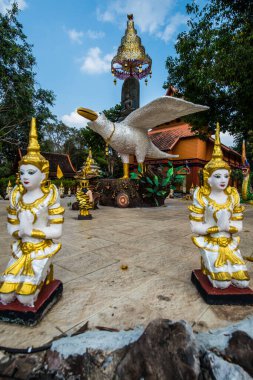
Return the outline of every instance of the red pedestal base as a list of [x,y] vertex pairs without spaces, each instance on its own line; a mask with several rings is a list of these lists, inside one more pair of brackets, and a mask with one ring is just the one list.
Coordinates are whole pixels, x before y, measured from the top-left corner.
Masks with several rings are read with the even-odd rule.
[[253,291],[249,288],[239,288],[232,286],[232,285],[225,289],[214,288],[209,281],[206,275],[203,274],[201,270],[194,270],[191,275],[191,279],[193,283],[207,304],[220,305],[253,305]]
[[63,286],[60,280],[54,280],[49,284],[43,286],[35,303],[34,307],[30,307],[22,305],[19,301],[16,300],[6,305],[0,304],[0,321],[31,326],[35,325],[42,319],[45,314],[58,300],[62,296]]

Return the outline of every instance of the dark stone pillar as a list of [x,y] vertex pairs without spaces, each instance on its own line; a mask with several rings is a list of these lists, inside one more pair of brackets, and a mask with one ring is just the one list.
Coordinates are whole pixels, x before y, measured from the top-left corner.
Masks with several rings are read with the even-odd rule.
[[121,121],[133,111],[138,108],[139,108],[140,98],[140,89],[139,80],[135,78],[131,77],[126,79],[125,79],[122,87],[121,98],[121,103],[122,109],[121,116],[119,120],[120,121]]

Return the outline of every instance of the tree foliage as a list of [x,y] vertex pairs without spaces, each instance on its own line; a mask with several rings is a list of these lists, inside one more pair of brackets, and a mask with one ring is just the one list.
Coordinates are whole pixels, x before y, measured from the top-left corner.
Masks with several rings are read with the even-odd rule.
[[[68,141],[74,138],[78,148],[81,142],[78,142],[79,134],[77,129],[68,126],[62,122],[51,122],[46,125],[42,130],[43,134],[43,140],[41,143],[41,150],[45,152],[63,153],[67,153],[68,149]],[[75,136],[78,135],[78,138]]]
[[210,106],[210,111],[200,113],[188,118],[193,125],[193,129],[198,131],[202,135],[214,129],[216,122],[220,122],[222,130],[247,139],[249,131],[253,129],[253,114],[252,110],[253,98],[253,68],[252,64],[253,48],[253,2],[242,0],[209,0],[202,9],[194,1],[186,6],[190,18],[188,22],[189,31],[179,34],[175,47],[177,56],[168,58],[165,65],[168,70],[168,80],[164,85],[166,89],[171,82],[179,91],[178,96],[183,95],[185,99],[198,103]]
[[[88,127],[79,129],[68,126],[62,122],[56,120],[48,123],[40,129],[42,133],[43,137],[40,144],[41,146],[41,150],[45,152],[65,153],[70,155],[73,165],[79,170],[88,156],[89,148],[91,148],[93,156],[104,172],[106,172],[108,168],[107,158],[105,155],[105,141],[100,135],[92,130]],[[120,106],[117,105],[104,112],[109,119],[115,121],[117,118]]]
[[5,14],[0,13],[0,33],[1,37],[0,52],[0,152],[2,161],[12,158],[16,154],[17,146],[26,147],[27,143],[29,128],[29,124],[32,116],[36,117],[40,126],[44,126],[49,119],[57,120],[52,114],[49,107],[53,105],[55,97],[52,91],[45,90],[39,87],[36,82],[36,76],[34,69],[36,62],[32,52],[32,46],[27,42],[27,38],[23,32],[22,24],[17,20],[18,12],[18,8],[15,2],[11,9]]
[[104,110],[103,112],[108,119],[113,122],[117,122],[118,120],[121,116],[122,107],[121,104],[116,104],[115,106],[107,110]]
[[[44,132],[44,137],[43,150],[48,151],[52,151],[66,153],[70,155],[73,164],[78,170],[82,166],[88,155],[89,148],[91,148],[93,157],[104,172],[108,172],[108,159],[105,154],[106,144],[102,136],[92,130],[88,127],[79,129],[66,126],[64,123],[53,123],[48,125]],[[120,114],[121,106],[117,103],[116,106],[103,111],[108,119],[114,122],[117,121]],[[117,167],[119,159],[116,152],[110,149],[110,154],[114,156],[115,167],[114,169],[117,173]],[[120,162],[120,167],[122,166]]]

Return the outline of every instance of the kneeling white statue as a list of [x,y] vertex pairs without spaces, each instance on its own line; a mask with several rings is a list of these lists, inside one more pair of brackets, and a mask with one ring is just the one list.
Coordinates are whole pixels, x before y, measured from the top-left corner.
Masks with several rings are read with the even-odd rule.
[[19,163],[18,183],[14,188],[10,197],[10,205],[8,208],[8,231],[16,240],[12,245],[12,256],[4,272],[0,277],[0,300],[2,304],[7,304],[17,299],[21,303],[32,308],[44,283],[48,283],[53,280],[53,268],[51,263],[54,255],[61,249],[61,243],[54,243],[51,239],[60,237],[62,233],[62,228],[64,208],[60,206],[58,190],[54,185],[48,185],[49,163],[40,153],[40,148],[37,137],[36,122],[33,117],[31,124],[27,154],[23,157]]
[[200,250],[202,272],[207,276],[213,287],[224,289],[232,285],[241,288],[249,287],[249,277],[245,263],[238,248],[240,237],[235,235],[242,230],[243,211],[244,207],[240,205],[240,198],[236,188],[228,186],[230,173],[231,171],[229,165],[224,161],[220,144],[219,129],[219,125],[217,124],[214,149],[212,158],[204,168],[203,173],[203,186],[196,189],[193,195],[193,205],[188,207],[191,212],[190,216],[192,232],[198,235],[192,238],[193,242]]

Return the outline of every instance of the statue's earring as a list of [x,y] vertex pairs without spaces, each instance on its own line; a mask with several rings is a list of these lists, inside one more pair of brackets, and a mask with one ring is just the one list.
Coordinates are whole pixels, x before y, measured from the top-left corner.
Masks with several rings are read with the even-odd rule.
[[45,179],[41,181],[41,187],[42,191],[45,191],[43,192],[48,193],[50,189],[51,181],[46,179]]
[[20,172],[19,172],[17,173],[16,174],[16,183],[19,188],[20,193],[23,194],[25,191],[24,187],[21,182],[20,177]]
[[20,172],[16,173],[16,184],[19,185],[20,185],[21,181],[20,183],[20,173],[18,173]]

